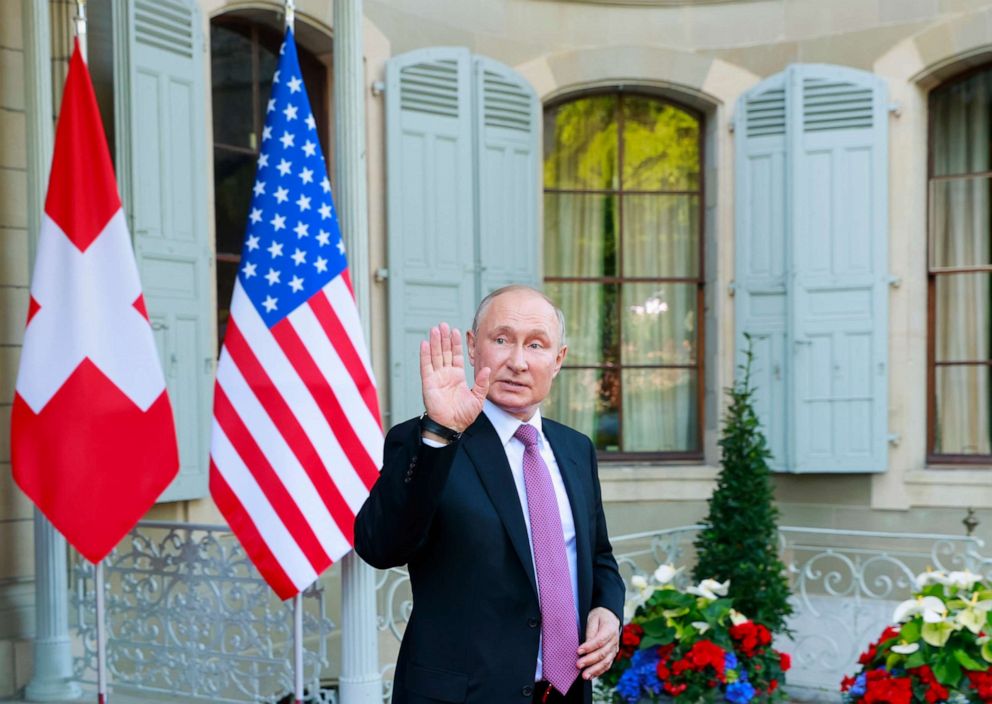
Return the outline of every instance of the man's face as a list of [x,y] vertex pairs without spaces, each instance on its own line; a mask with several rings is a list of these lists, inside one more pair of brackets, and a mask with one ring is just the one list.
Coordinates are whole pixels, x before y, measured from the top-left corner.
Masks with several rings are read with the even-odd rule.
[[568,348],[560,345],[558,319],[552,306],[540,296],[528,290],[512,290],[501,295],[491,301],[480,317],[476,334],[467,332],[467,343],[470,360],[476,371],[488,366],[491,370],[488,399],[507,412],[522,420],[528,420],[548,394],[553,380],[560,370]]

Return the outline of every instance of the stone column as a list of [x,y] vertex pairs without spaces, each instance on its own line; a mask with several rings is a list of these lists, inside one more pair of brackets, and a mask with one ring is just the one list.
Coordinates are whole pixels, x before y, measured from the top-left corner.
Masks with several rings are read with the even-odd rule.
[[[366,340],[370,337],[370,266],[367,206],[367,182],[365,108],[366,97],[363,52],[363,0],[334,0],[333,9],[334,116],[335,132],[335,199],[343,236],[346,244],[350,271]],[[342,560],[342,664],[339,701],[343,704],[382,704],[382,687],[379,661],[376,610],[375,571],[352,552]]]
[[[68,622],[68,598],[66,541],[36,508],[34,514],[35,588],[35,619],[34,664],[32,677],[26,689],[26,697],[32,701],[58,701],[81,697],[80,686],[72,680],[73,675]],[[28,191],[29,243],[33,261],[42,216],[53,144],[53,124],[49,5],[48,1],[22,0],[28,144]]]

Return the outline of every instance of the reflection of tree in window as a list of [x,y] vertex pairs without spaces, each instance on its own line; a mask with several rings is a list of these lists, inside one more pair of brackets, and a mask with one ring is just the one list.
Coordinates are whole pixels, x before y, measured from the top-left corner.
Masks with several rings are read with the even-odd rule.
[[[213,110],[214,174],[218,325],[218,346],[222,341],[229,314],[228,308],[239,266],[267,102],[283,36],[281,14],[265,11],[254,11],[244,14],[225,14],[211,21],[211,55]],[[328,119],[326,93],[328,68],[302,47],[298,46],[300,64],[316,121],[322,149],[330,159],[326,141]]]
[[545,288],[562,305],[568,320],[569,354],[550,401],[549,414],[593,436],[598,448],[619,456],[683,458],[701,456],[701,334],[697,322],[703,296],[701,192],[701,118],[685,108],[651,96],[626,94],[588,95],[551,106],[545,112],[544,176],[545,188]]

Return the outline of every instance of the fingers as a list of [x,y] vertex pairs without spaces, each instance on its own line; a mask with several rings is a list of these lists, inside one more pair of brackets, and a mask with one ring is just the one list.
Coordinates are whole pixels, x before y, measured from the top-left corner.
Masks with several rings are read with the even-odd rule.
[[462,344],[460,331],[456,328],[453,328],[451,336],[452,362],[453,366],[460,368],[464,368],[464,361]]
[[491,372],[490,367],[483,367],[476,375],[472,393],[482,401],[486,398],[490,384]]
[[447,323],[442,322],[440,325],[440,336],[442,357],[442,361],[445,366],[452,366],[452,332]]
[[[590,679],[597,677],[606,672],[610,667],[619,649],[619,636],[610,629],[606,629],[597,633],[580,646],[579,653],[585,653],[577,662],[577,666],[582,672],[583,678]],[[590,628],[594,625],[590,623]]]
[[433,366],[431,361],[431,357],[429,343],[426,339],[420,342],[420,371],[422,380],[428,377],[433,371]]
[[436,326],[431,328],[429,335],[430,353],[430,357],[432,366],[435,371],[440,370],[443,366],[443,357],[441,339],[441,329]]

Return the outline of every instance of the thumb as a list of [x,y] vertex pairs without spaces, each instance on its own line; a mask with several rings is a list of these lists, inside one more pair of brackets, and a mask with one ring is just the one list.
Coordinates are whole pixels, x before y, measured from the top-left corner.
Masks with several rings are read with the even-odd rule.
[[482,401],[486,398],[490,384],[491,369],[488,367],[484,367],[477,373],[472,393]]

